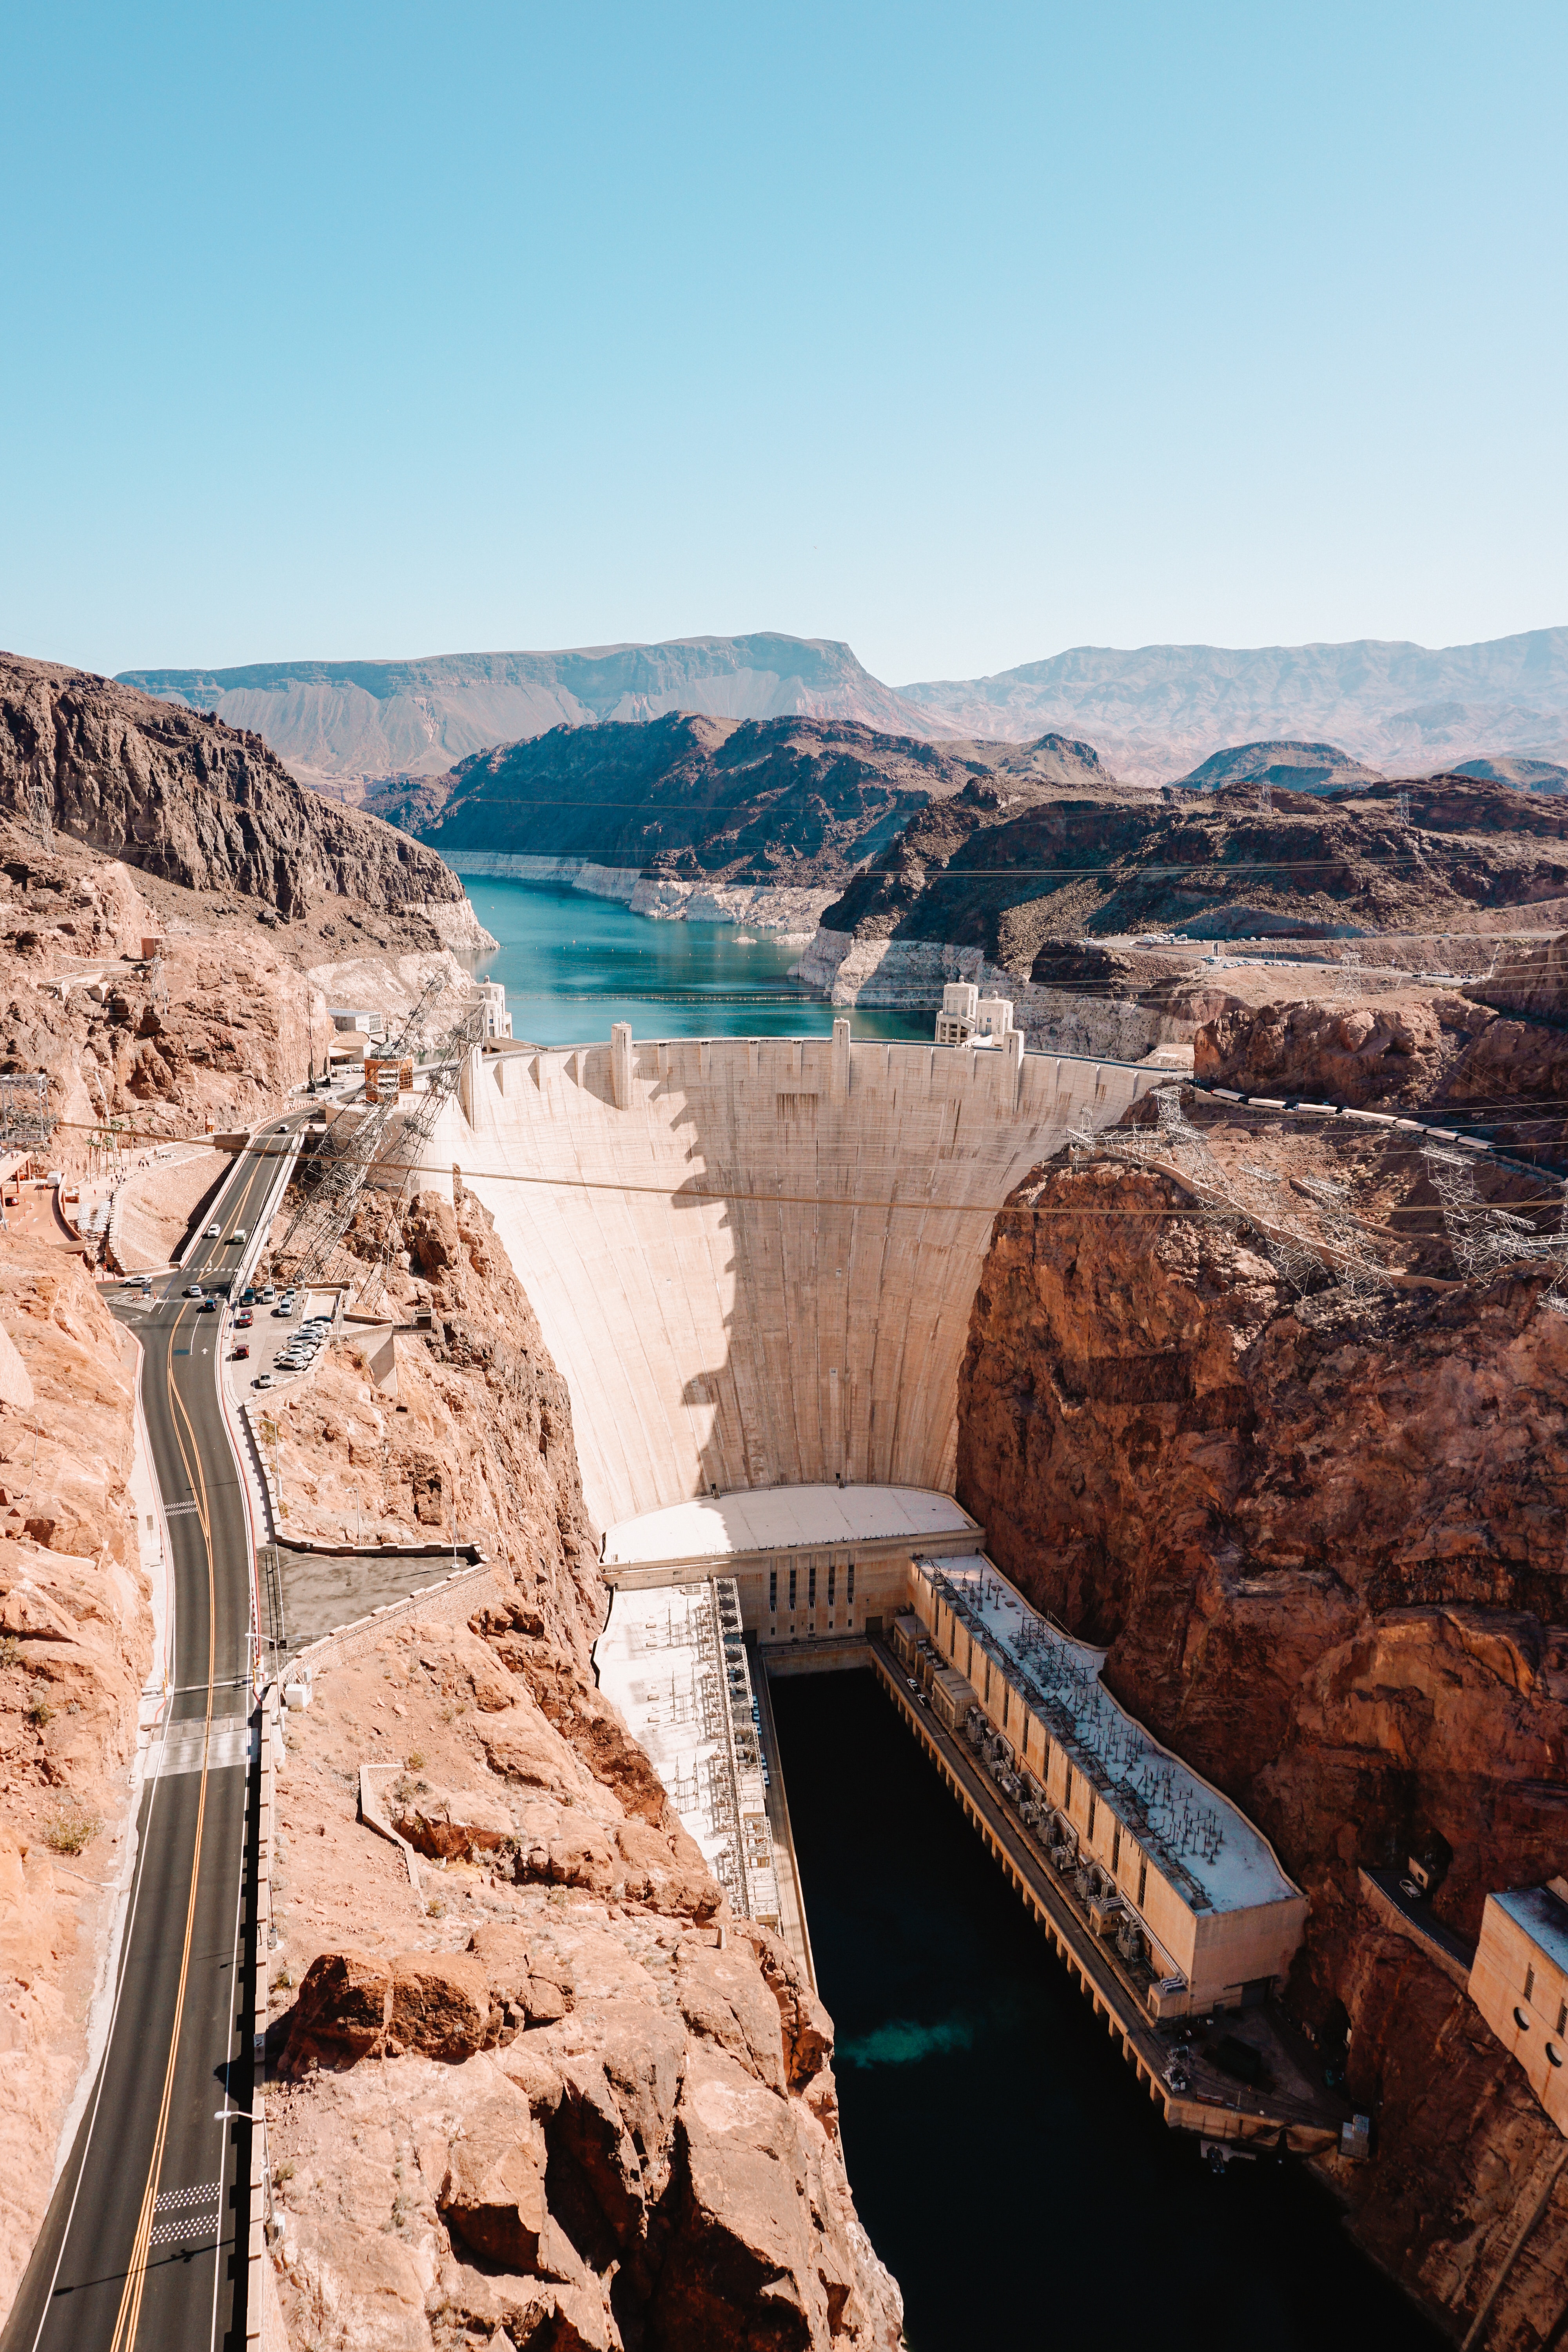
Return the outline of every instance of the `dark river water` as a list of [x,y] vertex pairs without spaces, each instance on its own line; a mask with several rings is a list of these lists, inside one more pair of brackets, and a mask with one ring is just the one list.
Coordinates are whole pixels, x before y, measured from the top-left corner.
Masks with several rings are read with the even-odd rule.
[[[622,905],[555,886],[470,879],[464,884],[479,919],[501,944],[476,966],[480,976],[505,986],[515,1037],[551,1047],[607,1041],[611,1024],[626,1020],[641,1041],[687,1035],[829,1034],[836,1010],[787,978],[803,950],[800,942],[784,946],[773,933],[741,934],[729,926],[656,920],[634,914]],[[857,1037],[932,1038],[933,1018],[855,1010],[851,1015]]]
[[[862,1673],[786,1679],[772,1686],[820,1989],[838,2027],[837,2067],[849,2174],[862,2221],[903,2289],[912,2352],[1101,2343],[1195,2352],[1430,2352],[1441,2339],[1347,2242],[1331,2202],[1298,2164],[1263,2158],[1212,2176],[1191,2143],[1169,2133],[873,1682]],[[515,1034],[547,1045],[598,1042],[623,1018],[641,1038],[697,1034],[826,1034],[834,1011],[787,980],[800,950],[760,935],[750,944],[727,927],[648,921],[615,904],[552,887],[473,880],[467,886],[480,919],[502,943],[479,969],[506,986]],[[931,1019],[855,1013],[857,1034],[931,1037]]]
[[869,1672],[776,1679],[771,1685],[820,1991],[834,2016],[844,2146],[858,2211],[879,2252],[901,2284],[912,2352],[961,2352],[963,2347],[1110,2344],[1182,2352],[1427,2352],[1445,2342],[1345,2238],[1333,2204],[1297,2161],[1260,2158],[1212,2175],[1192,2142],[1169,2131],[878,1688]]

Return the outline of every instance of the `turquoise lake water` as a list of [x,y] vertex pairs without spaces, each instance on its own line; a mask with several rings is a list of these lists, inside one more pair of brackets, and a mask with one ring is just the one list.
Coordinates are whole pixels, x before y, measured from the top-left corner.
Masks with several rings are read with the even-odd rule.
[[[773,934],[741,934],[729,926],[657,920],[633,914],[624,906],[555,886],[473,878],[464,884],[479,920],[501,944],[475,965],[479,975],[504,985],[515,1038],[552,1047],[605,1042],[614,1022],[629,1021],[639,1040],[689,1035],[829,1034],[836,1009],[788,979],[789,969],[802,954],[801,943],[783,946]],[[931,1040],[934,1017],[853,1009],[850,1015],[857,1036]]]

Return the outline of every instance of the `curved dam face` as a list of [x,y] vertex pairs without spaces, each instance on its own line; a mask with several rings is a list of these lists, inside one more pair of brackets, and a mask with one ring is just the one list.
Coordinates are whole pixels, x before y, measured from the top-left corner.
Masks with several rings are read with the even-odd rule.
[[1102,1127],[1169,1074],[1158,1069],[1023,1054],[1020,1039],[993,1052],[849,1041],[847,1021],[827,1039],[630,1041],[562,1052],[520,1048],[472,1054],[425,1155],[433,1174],[457,1165],[490,1213],[571,1392],[587,1508],[599,1528],[701,1495],[787,1484],[873,1483],[951,1490],[954,1475],[956,1381],[993,1216],[1010,1189],[1074,1127]]

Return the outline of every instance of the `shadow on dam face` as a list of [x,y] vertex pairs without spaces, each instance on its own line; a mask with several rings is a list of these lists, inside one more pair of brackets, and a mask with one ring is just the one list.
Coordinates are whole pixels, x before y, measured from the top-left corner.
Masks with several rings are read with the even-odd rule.
[[1296,2159],[1238,2160],[1211,2175],[1194,2139],[1170,2131],[1123,2062],[868,1672],[777,1681],[771,1695],[819,1988],[837,2026],[836,2067],[845,2154],[861,2221],[904,2292],[910,2352],[1113,2340],[1179,2352],[1307,2352],[1376,2343],[1382,2352],[1434,2352],[1447,2341],[1349,2242],[1328,2195]]
[[846,1024],[833,1040],[727,1038],[473,1055],[427,1150],[432,1171],[459,1163],[495,1223],[572,1396],[576,1443],[589,1516],[601,1528],[701,1494],[784,1485],[870,1483],[952,1489],[957,1375],[994,1216],[1009,1192],[1076,1127],[1104,1127],[1168,1073],[1134,1066],[992,1051],[881,1043],[849,1045]]

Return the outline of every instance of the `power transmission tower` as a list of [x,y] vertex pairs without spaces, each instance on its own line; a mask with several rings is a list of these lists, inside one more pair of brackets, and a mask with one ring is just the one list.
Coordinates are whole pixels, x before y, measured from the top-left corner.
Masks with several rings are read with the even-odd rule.
[[[273,1258],[274,1271],[289,1267],[293,1279],[302,1286],[319,1278],[347,1228],[369,1172],[382,1152],[388,1127],[397,1107],[396,1093],[389,1097],[379,1094],[351,1130],[344,1112],[330,1127],[320,1151],[301,1170],[299,1180],[301,1197]],[[426,985],[402,1031],[383,1060],[395,1060],[415,1051],[429,1005],[447,985],[447,973],[439,970]]]
[[423,1095],[416,1098],[416,1108],[403,1119],[397,1139],[398,1157],[403,1165],[402,1181],[389,1211],[381,1253],[356,1301],[362,1312],[379,1303],[400,1236],[403,1212],[419,1170],[420,1160],[442,1112],[458,1085],[465,1057],[483,1035],[484,1008],[482,1001],[470,1008],[446,1034],[436,1049],[437,1059]]

